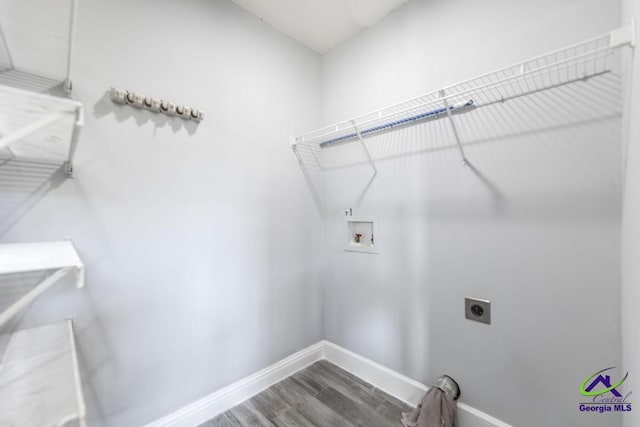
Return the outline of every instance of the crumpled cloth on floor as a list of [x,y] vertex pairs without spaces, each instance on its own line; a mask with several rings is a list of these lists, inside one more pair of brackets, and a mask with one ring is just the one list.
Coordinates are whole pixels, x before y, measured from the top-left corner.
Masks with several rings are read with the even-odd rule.
[[455,400],[448,398],[446,394],[440,389],[436,387],[431,387],[427,392],[418,406],[410,413],[402,413],[402,422],[405,427],[456,427],[456,416],[457,404]]

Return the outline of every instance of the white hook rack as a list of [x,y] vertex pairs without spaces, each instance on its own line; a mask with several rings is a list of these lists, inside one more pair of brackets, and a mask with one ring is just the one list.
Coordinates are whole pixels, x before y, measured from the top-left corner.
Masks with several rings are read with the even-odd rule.
[[131,105],[133,107],[145,109],[155,112],[177,117],[188,120],[199,122],[204,119],[204,112],[197,108],[181,104],[177,104],[160,98],[150,97],[135,92],[112,87],[110,90],[110,96],[112,101],[119,104]]

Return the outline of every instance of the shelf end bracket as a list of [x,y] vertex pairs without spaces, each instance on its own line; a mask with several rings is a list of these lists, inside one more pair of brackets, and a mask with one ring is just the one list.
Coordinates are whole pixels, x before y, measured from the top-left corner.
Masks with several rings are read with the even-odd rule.
[[635,48],[636,38],[636,24],[635,19],[632,19],[629,24],[612,31],[610,34],[610,47],[613,48],[621,46],[628,45]]
[[363,149],[368,162],[372,168],[374,173],[373,176],[377,176],[378,172],[377,168],[373,159],[368,149],[367,148],[363,138],[354,120],[351,121],[352,124],[357,137]]
[[463,166],[467,166],[469,162],[468,161],[465,154],[458,131],[452,116],[451,112],[451,108],[443,88],[439,92],[440,97],[443,99],[444,107],[446,111],[447,116],[451,125],[454,136],[462,159]]

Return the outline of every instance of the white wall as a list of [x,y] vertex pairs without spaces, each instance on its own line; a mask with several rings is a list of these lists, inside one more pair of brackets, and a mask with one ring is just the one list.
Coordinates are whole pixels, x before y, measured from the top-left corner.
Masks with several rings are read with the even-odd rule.
[[[516,426],[567,425],[595,426],[620,424],[620,418],[579,414],[579,384],[588,375],[607,366],[620,366],[620,305],[621,102],[620,79],[610,74],[590,82],[516,100],[456,117],[472,167],[462,168],[447,122],[442,120],[373,138],[369,144],[378,161],[379,177],[367,188],[370,171],[365,164],[328,171],[323,188],[329,216],[325,224],[329,254],[322,277],[325,285],[325,338],[427,384],[446,372],[462,384],[462,401]],[[606,0],[517,2],[503,0],[477,1],[413,0],[364,33],[338,47],[324,58],[324,122],[329,124],[604,33],[620,25],[619,5]],[[379,256],[343,252],[342,211],[353,206],[355,215],[377,215]],[[492,326],[464,320],[464,296],[487,298],[493,303]],[[356,159],[346,146],[334,152]]]
[[[577,414],[578,385],[588,373],[620,363],[619,270],[621,175],[619,82],[611,75],[585,86],[507,103],[502,107],[459,118],[473,168],[462,168],[445,121],[389,134],[372,141],[381,174],[367,189],[369,169],[362,165],[328,172],[324,185],[330,215],[321,234],[312,200],[287,144],[288,136],[320,125],[368,111],[610,30],[620,23],[619,7],[606,0],[523,1],[415,0],[322,59],[225,1],[139,2],[82,0],[74,68],[74,94],[88,109],[73,181],[25,170],[0,177],[0,242],[73,238],[88,267],[87,289],[80,292],[64,286],[34,305],[15,327],[30,326],[75,314],[91,421],[99,425],[132,426],[154,420],[324,337],[421,381],[429,382],[445,371],[460,381],[465,402],[517,426],[562,425],[601,426],[603,418]],[[637,199],[635,168],[626,169],[623,333],[625,364],[633,380],[638,354],[632,326],[638,322],[631,305],[637,274]],[[198,126],[111,104],[103,94],[111,84],[203,107],[208,117]],[[380,255],[343,253],[341,212],[344,207],[379,218]],[[464,295],[490,298],[494,305],[491,327],[464,320],[462,306]],[[637,2],[623,0],[625,16],[637,14]],[[321,290],[316,276],[316,259],[324,259]],[[565,103],[599,108],[559,109]],[[326,233],[327,254],[317,241]],[[631,125],[630,142],[637,138],[637,126]],[[605,422],[617,426],[619,417]]]
[[[628,68],[630,77],[625,86],[625,128],[626,156],[623,161],[625,166],[622,232],[622,330],[623,365],[630,375],[626,389],[637,393],[640,388],[640,340],[638,336],[638,327],[640,320],[637,305],[640,301],[640,264],[638,260],[640,256],[640,169],[638,165],[640,158],[640,125],[637,119],[640,108],[640,61],[637,51],[633,56],[629,56]],[[628,24],[631,19],[635,18],[637,35],[638,31],[637,23],[640,18],[640,2],[636,0],[622,0],[622,24]],[[632,427],[640,424],[640,417],[637,411],[632,411],[625,419],[625,427]]]
[[[69,26],[72,4],[72,0],[59,0],[54,3],[50,0],[30,0],[26,2],[13,0],[0,0],[0,66],[11,67],[24,71],[33,71],[41,75],[56,78],[66,78],[68,52]],[[45,10],[46,13],[33,13],[38,10]]]
[[[314,235],[319,226],[314,206],[288,144],[290,133],[319,126],[320,57],[227,1],[112,1],[84,0],[80,2],[74,67],[74,97],[85,104],[87,116],[76,158],[77,177],[71,181],[23,169],[19,174],[2,174],[0,241],[7,242],[72,238],[87,266],[87,288],[80,292],[65,286],[32,306],[19,327],[36,325],[72,314],[77,321],[79,351],[92,425],[135,426],[150,422],[321,339],[320,289],[313,267]],[[193,105],[206,111],[206,119],[198,125],[112,104],[104,94],[111,85]]]

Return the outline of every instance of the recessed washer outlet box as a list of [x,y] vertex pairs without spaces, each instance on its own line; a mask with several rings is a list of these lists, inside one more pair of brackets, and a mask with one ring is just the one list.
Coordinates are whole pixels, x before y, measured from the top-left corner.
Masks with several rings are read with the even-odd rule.
[[491,304],[489,300],[466,297],[465,300],[465,315],[466,319],[477,321],[482,323],[491,324]]
[[376,217],[350,216],[345,216],[345,236],[346,240],[345,251],[354,252],[361,252],[374,254],[378,254],[378,243],[376,239],[377,225],[377,221]]

